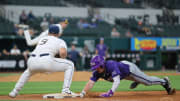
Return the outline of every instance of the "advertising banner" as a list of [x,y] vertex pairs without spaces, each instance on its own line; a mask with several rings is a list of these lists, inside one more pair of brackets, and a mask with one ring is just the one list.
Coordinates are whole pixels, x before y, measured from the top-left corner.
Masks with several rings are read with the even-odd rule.
[[161,48],[166,48],[166,50],[176,50],[180,49],[180,38],[168,38],[152,37],[133,37],[135,38],[131,38],[131,50],[134,51],[152,51],[156,50],[158,46]]
[[25,69],[26,67],[26,61],[23,55],[18,55],[16,56],[10,55],[6,56],[0,56],[0,70],[3,69],[18,69],[16,70],[21,69]]

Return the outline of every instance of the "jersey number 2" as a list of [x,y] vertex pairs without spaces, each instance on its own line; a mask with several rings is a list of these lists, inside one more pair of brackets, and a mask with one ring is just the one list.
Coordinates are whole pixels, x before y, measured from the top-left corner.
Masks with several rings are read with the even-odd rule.
[[45,39],[41,40],[42,41],[38,44],[41,45],[45,44],[48,40],[49,39]]

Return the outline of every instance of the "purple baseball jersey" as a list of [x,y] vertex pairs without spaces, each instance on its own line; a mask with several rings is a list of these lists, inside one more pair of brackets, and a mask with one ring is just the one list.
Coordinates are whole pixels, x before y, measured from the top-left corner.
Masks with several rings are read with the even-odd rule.
[[107,49],[107,47],[104,43],[103,45],[99,44],[96,46],[96,48],[98,51],[98,55],[102,56],[106,56],[105,55]]
[[120,75],[120,78],[121,80],[126,77],[130,74],[129,65],[125,64],[121,62],[117,62],[112,60],[109,60],[105,62],[105,72],[103,73],[99,73],[96,71],[94,71],[92,77],[90,78],[91,80],[96,82],[99,78],[103,78],[103,79],[108,81],[113,82],[113,79],[112,78],[118,75]]

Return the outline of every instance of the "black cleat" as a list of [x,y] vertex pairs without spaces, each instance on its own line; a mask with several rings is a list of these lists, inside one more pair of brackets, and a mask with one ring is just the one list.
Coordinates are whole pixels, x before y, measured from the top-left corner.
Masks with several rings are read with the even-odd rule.
[[168,94],[168,95],[172,95],[176,93],[176,90],[175,89],[171,87],[170,81],[168,77],[165,77],[164,80],[166,81],[165,85],[162,86],[166,89],[166,90]]
[[133,82],[132,84],[131,82],[130,89],[132,89],[136,88],[139,84],[138,82],[137,82]]

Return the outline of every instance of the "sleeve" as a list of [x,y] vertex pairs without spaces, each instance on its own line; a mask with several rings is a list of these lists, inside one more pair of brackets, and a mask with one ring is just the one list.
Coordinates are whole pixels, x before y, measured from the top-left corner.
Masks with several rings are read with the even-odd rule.
[[120,71],[117,64],[111,64],[111,66],[112,78],[118,75],[120,75]]
[[91,78],[89,79],[95,82],[98,81],[98,80],[100,77],[96,71],[94,71]]
[[28,30],[25,30],[24,33],[27,45],[29,46],[33,46],[37,44],[41,38],[47,35],[48,35],[48,30],[47,30],[43,32],[38,36],[36,38],[32,39],[31,38],[30,34]]
[[120,76],[118,75],[114,77],[113,78],[114,81],[111,89],[114,93],[118,87],[120,83]]

